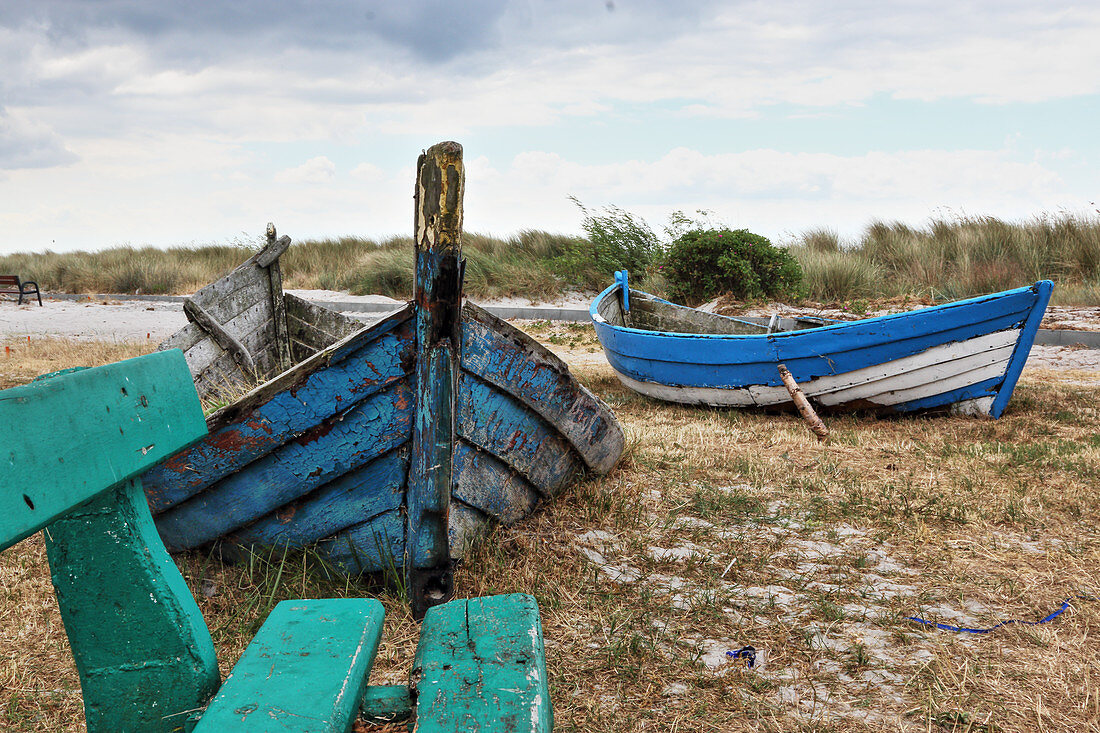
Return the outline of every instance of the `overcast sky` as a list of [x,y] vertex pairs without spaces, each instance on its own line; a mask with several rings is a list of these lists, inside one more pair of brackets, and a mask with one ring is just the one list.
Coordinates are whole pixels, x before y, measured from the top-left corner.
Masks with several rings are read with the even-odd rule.
[[219,242],[260,235],[269,219],[291,237],[409,234],[414,164],[420,150],[447,138],[463,143],[467,163],[466,230],[503,235],[527,228],[578,233],[581,215],[566,197],[574,195],[591,207],[612,203],[641,215],[660,228],[670,210],[710,209],[721,221],[781,240],[810,227],[828,227],[853,236],[875,217],[923,224],[932,215],[983,214],[1021,219],[1045,212],[1096,210],[1100,189],[1100,8],[1094,3],[833,1],[702,2],[653,0],[328,0],[204,2],[175,0],[4,0],[0,5],[0,252]]

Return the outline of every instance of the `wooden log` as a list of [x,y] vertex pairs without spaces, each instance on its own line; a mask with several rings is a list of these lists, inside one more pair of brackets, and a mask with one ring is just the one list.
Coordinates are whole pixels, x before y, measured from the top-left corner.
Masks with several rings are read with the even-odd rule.
[[779,364],[778,369],[781,379],[789,392],[796,407],[809,428],[820,440],[824,440],[828,434],[828,429],[813,409],[805,395],[794,379],[790,372],[784,364]]
[[406,541],[404,563],[406,586],[414,615],[420,619],[429,607],[448,601],[454,590],[448,535],[450,498],[455,481],[454,454],[456,431],[456,394],[461,343],[461,277],[460,250],[464,172],[461,145],[446,141],[430,148],[419,157],[414,200],[414,236],[416,248],[416,388],[410,473],[406,501]]
[[231,354],[240,366],[251,371],[255,371],[255,363],[245,347],[230,333],[197,303],[189,299],[184,301],[183,310],[190,320],[204,330],[226,351]]

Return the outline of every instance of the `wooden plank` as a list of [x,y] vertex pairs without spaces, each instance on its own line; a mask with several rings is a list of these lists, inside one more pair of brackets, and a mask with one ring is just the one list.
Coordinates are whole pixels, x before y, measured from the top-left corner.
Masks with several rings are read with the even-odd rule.
[[293,440],[281,441],[278,447],[239,470],[225,474],[199,494],[158,514],[157,525],[165,544],[171,549],[186,549],[214,540],[282,507],[352,470],[408,442],[412,426],[411,394],[406,382],[402,381],[316,424]]
[[368,723],[379,725],[404,721],[411,717],[412,705],[408,687],[404,685],[370,685],[366,690],[360,706],[361,714]]
[[453,593],[452,566],[449,556],[448,508],[454,480],[453,455],[455,436],[455,391],[459,369],[461,289],[460,243],[462,231],[462,203],[464,176],[461,145],[444,141],[425,151],[418,160],[415,202],[416,283],[415,288],[416,319],[415,418],[413,425],[411,466],[406,501],[407,524],[404,567],[407,588],[414,616],[420,618],[429,606],[445,601]]
[[455,458],[456,472],[459,476],[453,496],[503,524],[511,524],[529,515],[534,509],[540,498],[539,492],[520,474],[495,456],[463,440],[459,440],[456,447]]
[[174,350],[147,355],[115,364],[67,373],[0,392],[0,454],[4,460],[4,482],[8,489],[0,494],[0,548],[7,547],[44,527],[81,502],[118,483],[134,477],[206,434],[199,403],[181,352]]
[[267,269],[269,284],[269,295],[272,308],[273,342],[272,346],[276,356],[275,362],[272,366],[273,371],[277,373],[288,369],[292,363],[291,347],[287,321],[287,315],[284,299],[281,269],[279,259],[282,253],[290,246],[291,240],[286,236],[277,239],[274,224],[269,222],[267,226],[267,244],[261,258],[257,258],[257,264]]
[[331,563],[342,572],[354,578],[363,573],[383,573],[391,585],[398,584],[404,576],[402,566],[405,549],[406,520],[402,506],[342,531],[332,538],[323,540],[316,545],[315,549],[319,556]]
[[[411,333],[407,321],[397,321],[390,330],[360,332],[336,344],[276,378],[255,389],[232,404],[210,415],[207,422],[211,436],[189,450],[181,452],[148,473],[143,480],[155,514],[192,496],[226,475],[238,470],[288,441],[405,377],[412,361]],[[411,410],[411,399],[400,408]]]
[[276,606],[202,716],[194,733],[221,733],[225,731],[266,733],[276,730],[290,730],[300,733],[332,733],[349,731],[367,686],[367,680],[382,634],[384,612],[380,603],[372,599],[285,600]]
[[463,308],[462,365],[464,369],[499,387],[540,415],[573,445],[592,471],[602,474],[610,470],[618,460],[625,446],[625,437],[611,410],[598,398],[576,381],[563,361],[518,329],[472,304],[466,303]]
[[481,511],[464,503],[453,496],[450,508],[449,534],[448,538],[450,549],[451,557],[457,561],[462,559],[472,544],[489,529],[493,519]]
[[321,307],[290,294],[284,294],[284,301],[287,313],[288,331],[291,339],[299,342],[309,350],[308,354],[303,353],[299,361],[310,355],[363,328],[363,324],[359,321],[332,310]]
[[[192,323],[188,323],[182,328],[159,344],[157,350],[167,350],[173,348],[178,348],[185,353],[201,341],[207,338],[207,334],[200,328]],[[198,370],[192,369],[193,373]]]
[[458,398],[458,430],[461,437],[496,457],[520,474],[544,496],[551,496],[580,475],[586,464],[570,443],[540,416],[510,396],[468,374],[462,373]]
[[[190,712],[202,706],[219,687],[217,660],[209,632],[182,576],[157,536],[139,480],[128,481],[84,504],[47,528],[46,549],[61,614],[80,678],[89,733],[127,731],[179,732]],[[79,441],[80,431],[64,436]],[[144,415],[143,422],[154,422]]]
[[[195,292],[191,297],[212,312],[220,304],[233,298],[234,294],[241,289],[253,288],[257,286],[266,287],[267,283],[266,272],[261,278],[261,268],[257,262],[263,253],[261,251],[218,279]],[[258,300],[253,297],[252,302]]]
[[224,327],[214,317],[193,301],[184,301],[183,310],[190,320],[204,330],[224,351],[228,352],[241,367],[251,372],[255,372],[256,365],[248,349],[239,341],[235,335]]
[[699,334],[767,334],[767,327],[745,321],[670,303],[636,291],[631,294],[631,306],[632,326],[636,328],[657,331]]
[[227,324],[242,314],[258,307],[263,309],[266,317],[271,318],[271,307],[269,291],[269,283],[266,271],[253,273],[250,280],[242,283],[240,287],[224,295],[218,300],[207,299],[205,303],[192,296],[190,299],[212,315],[222,324]]
[[541,622],[536,601],[530,595],[516,594],[455,601],[430,609],[425,617],[410,679],[416,702],[414,729],[418,733],[452,733],[456,731],[472,731],[510,733],[549,733],[554,725],[547,678]]
[[404,445],[399,449],[383,455],[364,465],[340,476],[309,493],[297,502],[285,505],[228,537],[229,541],[245,546],[269,547],[274,546],[295,548],[306,547],[374,517],[399,508],[403,502],[409,462],[408,446]]

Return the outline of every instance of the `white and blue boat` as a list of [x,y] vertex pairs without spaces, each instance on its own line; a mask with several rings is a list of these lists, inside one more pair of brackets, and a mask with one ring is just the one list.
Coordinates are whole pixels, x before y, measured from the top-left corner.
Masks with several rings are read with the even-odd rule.
[[1000,417],[1009,401],[1027,359],[1054,285],[1045,279],[1030,286],[913,311],[848,322],[819,318],[778,318],[762,321],[724,316],[682,306],[630,288],[626,272],[618,272],[615,283],[597,295],[589,312],[607,359],[624,385],[648,397],[687,404],[742,407],[784,407],[792,404],[791,395],[780,378],[779,365],[785,365],[810,401],[824,411],[868,409],[880,412],[908,412],[942,408],[960,414]]

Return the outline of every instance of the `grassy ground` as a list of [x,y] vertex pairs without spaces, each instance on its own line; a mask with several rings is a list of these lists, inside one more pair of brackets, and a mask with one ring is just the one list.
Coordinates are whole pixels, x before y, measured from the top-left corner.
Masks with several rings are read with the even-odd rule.
[[[951,624],[986,627],[1005,619],[1040,619],[1074,594],[1100,595],[1100,417],[1096,373],[1026,370],[1010,408],[999,422],[945,417],[829,417],[830,439],[819,444],[796,416],[680,407],[652,402],[622,388],[605,363],[588,325],[541,323],[527,329],[567,359],[581,379],[613,406],[628,434],[628,452],[611,475],[582,483],[517,527],[496,530],[481,542],[457,573],[462,595],[523,591],[535,593],[542,609],[558,731],[928,731],[1100,731],[1100,601],[1077,601],[1055,622],[1040,626],[1010,625],[984,637],[928,630],[904,618],[916,614]],[[0,556],[0,729],[23,731],[81,730],[78,686],[50,587],[41,540],[33,537]],[[282,598],[360,592],[318,570],[308,555],[257,557],[233,567],[205,555],[178,559],[210,625],[224,670],[230,667],[268,610]],[[381,592],[388,616],[374,682],[399,683],[406,677],[418,633],[399,598]],[[23,380],[42,365],[58,367],[41,353],[25,365],[22,342],[9,342],[14,352],[0,367],[4,385]],[[127,356],[129,347],[60,343],[69,364]],[[724,654],[749,643],[763,662],[752,669]]]

